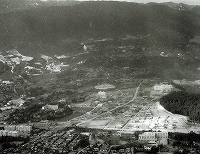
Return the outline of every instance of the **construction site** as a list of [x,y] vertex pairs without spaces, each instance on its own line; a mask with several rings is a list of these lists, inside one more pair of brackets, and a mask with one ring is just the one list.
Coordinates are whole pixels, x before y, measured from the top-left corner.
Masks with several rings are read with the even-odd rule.
[[172,114],[172,113],[166,110],[161,106],[159,102],[153,102],[145,106],[136,114],[129,117],[115,117],[107,115],[103,117],[101,116],[94,119],[85,121],[78,124],[78,126],[90,128],[95,128],[109,130],[115,130],[129,133],[131,132],[147,130],[160,131],[177,132],[188,133],[191,131],[187,123],[187,117],[179,115]]
[[[168,111],[159,103],[158,99],[158,95],[162,95],[170,92],[174,88],[170,85],[168,85],[161,83],[163,84],[157,84],[149,91],[150,97],[148,98],[143,98],[142,96],[138,96],[139,90],[141,84],[136,88],[131,91],[136,93],[134,95],[131,99],[129,94],[129,100],[125,103],[116,103],[117,101],[110,101],[102,103],[102,101],[96,101],[95,107],[90,111],[65,123],[65,124],[70,125],[75,125],[79,127],[89,128],[93,128],[107,130],[113,130],[125,133],[131,133],[137,131],[147,131],[151,130],[152,131],[173,132],[188,133],[192,131],[199,134],[200,127],[196,125],[195,126],[188,122],[188,117],[182,115],[174,114]],[[111,92],[108,91],[106,96],[109,97]],[[106,98],[101,96],[101,100]],[[118,90],[114,90],[112,93],[116,92]],[[122,93],[123,91],[119,91]],[[112,108],[109,106],[113,106]],[[114,99],[117,100],[117,98]]]

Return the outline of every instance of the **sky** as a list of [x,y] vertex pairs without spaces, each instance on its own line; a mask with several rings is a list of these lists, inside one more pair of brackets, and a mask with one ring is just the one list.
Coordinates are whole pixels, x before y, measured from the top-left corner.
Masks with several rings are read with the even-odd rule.
[[183,3],[191,5],[200,5],[200,0],[128,0],[126,1],[139,2],[143,3],[154,2],[160,3],[165,2],[169,2],[169,1],[177,3]]
[[[182,3],[192,5],[200,5],[200,0],[111,0],[114,1],[126,1],[133,2],[142,3],[155,2],[158,3],[167,2],[171,1],[169,2]],[[90,1],[88,0],[78,0],[81,1]]]

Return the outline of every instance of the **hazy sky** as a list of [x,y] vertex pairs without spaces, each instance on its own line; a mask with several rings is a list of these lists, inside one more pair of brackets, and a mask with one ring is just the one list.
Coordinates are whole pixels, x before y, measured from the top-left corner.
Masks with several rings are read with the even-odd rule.
[[159,2],[157,3],[167,2],[172,1],[170,2],[183,3],[193,5],[200,5],[200,0],[128,0],[126,1],[139,2],[143,3],[154,2]]
[[[200,0],[110,0],[113,1],[126,1],[133,2],[142,3],[155,2],[160,3],[165,2],[169,2],[169,1],[177,3],[183,3],[191,5],[200,5]],[[81,1],[90,1],[88,0],[78,0]]]

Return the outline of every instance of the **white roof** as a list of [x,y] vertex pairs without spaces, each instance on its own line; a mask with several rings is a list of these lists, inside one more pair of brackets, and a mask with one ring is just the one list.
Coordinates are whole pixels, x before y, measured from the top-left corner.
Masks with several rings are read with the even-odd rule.
[[100,84],[102,85],[98,85],[93,88],[97,89],[102,90],[108,89],[112,89],[116,87],[115,86],[110,84]]

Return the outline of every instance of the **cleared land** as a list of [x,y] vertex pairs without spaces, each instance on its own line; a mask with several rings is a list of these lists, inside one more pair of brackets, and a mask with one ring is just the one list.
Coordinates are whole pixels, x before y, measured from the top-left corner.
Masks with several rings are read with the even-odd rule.
[[[88,99],[83,103],[75,105],[81,107],[88,106],[93,106],[93,109],[80,116],[66,122],[62,125],[68,126],[75,125],[81,127],[101,129],[108,130],[115,130],[123,132],[129,132],[148,130],[161,131],[176,132],[189,133],[190,131],[194,131],[198,133],[199,126],[190,126],[187,120],[189,118],[181,115],[173,114],[165,109],[157,100],[157,96],[149,98],[149,95],[147,98],[140,94],[142,91],[147,90],[146,85],[144,89],[141,84],[136,88],[132,89],[113,89],[105,92],[109,98],[105,99],[96,99],[99,97],[97,93],[92,93]],[[127,96],[130,101],[125,101]],[[151,96],[152,96],[150,92],[145,92]],[[161,91],[159,95],[164,95]],[[152,87],[147,89],[152,90]],[[131,91],[133,96],[131,97]]]

